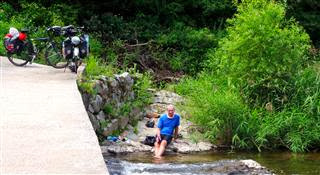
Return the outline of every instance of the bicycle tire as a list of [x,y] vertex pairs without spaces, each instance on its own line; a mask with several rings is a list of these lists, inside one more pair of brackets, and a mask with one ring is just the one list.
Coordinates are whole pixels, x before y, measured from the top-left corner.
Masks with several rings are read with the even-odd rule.
[[28,48],[23,46],[19,51],[11,53],[9,52],[7,52],[7,56],[9,61],[16,66],[24,66],[31,60],[30,55],[28,49]]
[[60,50],[56,47],[52,45],[51,45],[46,49],[45,56],[46,60],[48,64],[49,65],[53,67],[58,69],[67,67],[69,63],[69,61],[63,57],[63,56]]

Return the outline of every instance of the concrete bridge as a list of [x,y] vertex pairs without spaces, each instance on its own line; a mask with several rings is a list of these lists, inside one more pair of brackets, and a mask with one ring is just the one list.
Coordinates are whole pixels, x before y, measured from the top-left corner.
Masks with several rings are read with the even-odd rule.
[[67,71],[33,63],[23,67],[17,67],[13,65],[4,57],[0,57],[0,146],[0,174],[104,174],[108,174],[95,133],[84,108],[76,83],[76,75]]

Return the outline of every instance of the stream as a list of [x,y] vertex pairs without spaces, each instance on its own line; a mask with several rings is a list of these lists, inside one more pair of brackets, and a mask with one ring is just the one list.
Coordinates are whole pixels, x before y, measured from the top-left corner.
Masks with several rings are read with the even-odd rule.
[[125,155],[111,156],[104,156],[110,175],[133,175],[137,174],[148,175],[163,175],[167,174],[180,175],[187,175],[230,174],[269,174],[262,172],[255,172],[249,171],[239,164],[240,160],[252,159],[275,174],[308,174],[312,175],[316,174],[320,174],[320,153],[312,153],[298,154],[287,152],[266,152],[262,153],[242,152],[233,153],[225,152],[206,152],[208,153],[185,154],[178,154],[166,155],[161,159],[157,159],[153,158],[151,153],[136,153]]

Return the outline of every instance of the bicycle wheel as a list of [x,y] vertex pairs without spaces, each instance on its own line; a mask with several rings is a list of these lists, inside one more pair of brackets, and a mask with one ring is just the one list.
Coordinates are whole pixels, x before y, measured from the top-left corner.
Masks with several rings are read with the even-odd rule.
[[68,60],[64,58],[61,52],[61,50],[56,47],[52,45],[51,45],[46,49],[45,56],[46,60],[49,65],[55,68],[63,68],[67,67],[68,63]]
[[23,46],[23,47],[20,48],[19,51],[13,53],[9,53],[8,51],[7,56],[9,61],[16,66],[23,66],[27,64],[31,59],[28,49],[28,48]]

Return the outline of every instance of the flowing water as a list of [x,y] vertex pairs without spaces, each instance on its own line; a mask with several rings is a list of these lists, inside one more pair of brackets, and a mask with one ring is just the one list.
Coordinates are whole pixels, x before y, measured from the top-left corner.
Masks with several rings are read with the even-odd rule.
[[[110,156],[105,156],[106,163],[110,174],[113,175],[133,175],[137,174],[150,175],[162,175],[166,174],[183,175],[192,175],[199,174],[197,175],[212,174],[237,174],[239,169],[231,166],[232,165],[239,164],[239,160],[251,159],[256,161],[276,174],[300,174],[315,175],[320,174],[320,153],[315,153],[297,154],[286,152],[276,152],[254,153],[248,153],[242,152],[238,153],[222,153],[209,152],[205,153],[189,154],[167,155],[160,159],[156,159],[152,157],[152,154],[148,153],[141,153],[108,157]],[[246,174],[244,170],[240,172],[238,174]]]

